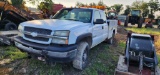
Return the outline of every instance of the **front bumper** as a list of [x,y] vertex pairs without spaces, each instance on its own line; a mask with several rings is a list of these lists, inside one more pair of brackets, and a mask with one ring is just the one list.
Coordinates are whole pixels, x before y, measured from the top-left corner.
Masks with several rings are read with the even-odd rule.
[[28,53],[31,54],[38,56],[47,57],[47,59],[49,58],[55,62],[69,62],[73,61],[74,57],[75,58],[77,51],[77,45],[69,45],[65,46],[53,45],[46,45],[30,42],[25,40],[21,37],[17,36],[19,37],[15,37],[14,39],[16,47],[23,51]]

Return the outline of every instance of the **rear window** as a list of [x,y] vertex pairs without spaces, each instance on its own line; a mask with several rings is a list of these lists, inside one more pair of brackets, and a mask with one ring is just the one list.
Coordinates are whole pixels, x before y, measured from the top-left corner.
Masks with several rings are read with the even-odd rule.
[[151,38],[147,37],[142,37],[132,36],[132,38],[130,44],[130,48],[134,50],[140,50],[147,51],[151,51],[152,49],[152,43]]

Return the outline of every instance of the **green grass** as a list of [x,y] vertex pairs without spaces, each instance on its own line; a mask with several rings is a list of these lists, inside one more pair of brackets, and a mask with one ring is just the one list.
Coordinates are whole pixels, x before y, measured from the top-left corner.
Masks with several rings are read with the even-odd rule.
[[92,55],[90,56],[93,60],[92,59],[92,64],[85,69],[84,71],[84,75],[113,75],[114,73],[114,71],[116,67],[118,59],[119,56],[115,54],[114,55],[115,50],[108,48],[110,47],[106,44],[105,43],[101,44],[96,47],[92,49],[90,54]]
[[158,35],[160,35],[160,30],[159,29],[151,28],[139,28],[134,27],[130,28],[125,28],[128,30],[132,31],[136,33],[145,34]]
[[0,60],[5,59],[3,58],[11,59],[11,61],[18,60],[16,59],[21,59],[27,57],[27,54],[26,53],[22,53],[20,50],[15,47],[11,46],[7,46],[9,47],[1,47],[0,54]]
[[32,73],[36,70],[38,70],[39,75],[62,75],[63,71],[62,73],[62,65],[61,64],[57,64],[54,66],[48,65],[43,62],[42,62],[38,60],[32,59],[28,61],[30,63],[28,64],[29,66],[30,71],[29,69],[30,73],[29,71],[30,75],[32,75]]
[[158,66],[160,67],[160,55],[156,56],[158,57],[158,62],[159,62]]
[[126,42],[121,40],[120,39],[119,43],[118,43],[121,48],[125,48]]

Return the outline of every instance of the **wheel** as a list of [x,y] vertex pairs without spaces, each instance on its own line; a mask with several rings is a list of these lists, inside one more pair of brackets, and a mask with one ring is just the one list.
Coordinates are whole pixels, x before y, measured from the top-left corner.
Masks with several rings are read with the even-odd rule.
[[9,22],[11,23],[7,23],[5,26],[5,29],[6,31],[11,30],[17,30],[17,25],[13,23]]
[[129,27],[128,26],[129,17],[127,15],[124,25],[125,27]]
[[111,38],[109,39],[108,39],[107,43],[109,44],[113,44],[114,36],[116,34],[113,33]]
[[142,28],[142,23],[143,25],[142,19],[141,17],[138,24],[138,28]]
[[87,42],[80,42],[77,48],[78,51],[76,56],[74,60],[73,61],[73,67],[79,70],[81,70],[85,69],[88,63],[88,55],[89,51],[88,53],[89,47],[89,46]]

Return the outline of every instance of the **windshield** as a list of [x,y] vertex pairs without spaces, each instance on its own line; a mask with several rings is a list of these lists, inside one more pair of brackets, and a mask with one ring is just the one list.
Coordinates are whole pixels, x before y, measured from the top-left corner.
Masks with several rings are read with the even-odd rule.
[[53,18],[54,19],[67,20],[78,21],[86,23],[91,23],[92,17],[92,10],[88,9],[63,9],[57,13]]
[[112,12],[110,12],[109,11],[108,16],[116,16],[116,13]]
[[138,10],[133,10],[131,13],[131,15],[136,16],[140,16],[140,11]]

